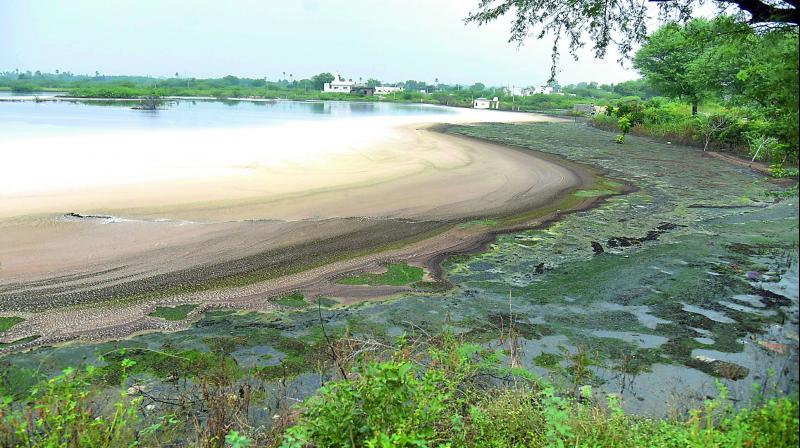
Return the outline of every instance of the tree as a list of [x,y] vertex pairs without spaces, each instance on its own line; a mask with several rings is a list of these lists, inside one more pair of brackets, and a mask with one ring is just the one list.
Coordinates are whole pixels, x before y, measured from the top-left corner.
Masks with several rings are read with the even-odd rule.
[[674,22],[663,26],[646,38],[645,43],[633,58],[634,66],[647,80],[652,86],[666,96],[686,100],[692,104],[692,114],[697,115],[697,107],[703,93],[703,88],[706,83],[705,79],[693,69],[697,67],[696,61],[700,59],[706,49],[711,32],[712,24],[704,19],[695,19],[683,26]]
[[698,117],[697,127],[703,142],[703,151],[706,151],[712,139],[716,138],[720,132],[724,130],[728,124],[728,118],[723,115],[714,115],[712,116]]
[[[513,17],[509,41],[521,44],[531,35],[539,39],[551,34],[555,39],[552,52],[551,78],[555,78],[561,39],[567,40],[571,55],[577,59],[576,51],[590,42],[597,58],[605,57],[608,46],[613,43],[617,45],[620,53],[624,57],[630,52],[634,44],[642,42],[647,34],[647,23],[654,20],[654,12],[662,22],[670,18],[676,18],[683,22],[690,19],[695,8],[708,1],[702,0],[670,0],[657,2],[657,7],[647,8],[646,3],[626,0],[573,0],[569,2],[558,0],[480,0],[477,11],[469,14],[464,22],[484,25],[510,13]],[[741,18],[751,25],[800,25],[799,0],[710,0],[724,11],[736,10],[743,13]]]
[[482,91],[486,90],[486,86],[483,83],[477,82],[470,87],[471,90],[476,91]]
[[221,78],[224,83],[224,84],[230,86],[239,85],[240,81],[241,80],[237,77],[232,75],[228,75]]
[[323,89],[325,83],[331,83],[335,78],[333,74],[327,72],[323,72],[312,77],[311,82],[314,89],[319,90]]
[[381,81],[378,80],[373,78],[369,78],[366,82],[366,85],[369,87],[373,87],[373,88],[381,85]]

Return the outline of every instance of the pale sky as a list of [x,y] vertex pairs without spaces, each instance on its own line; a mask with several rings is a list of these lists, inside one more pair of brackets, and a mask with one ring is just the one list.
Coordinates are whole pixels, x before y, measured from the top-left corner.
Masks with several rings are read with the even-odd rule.
[[[481,27],[463,24],[463,18],[477,6],[477,0],[190,0],[0,0],[0,71],[16,69],[49,72],[59,70],[77,73],[129,74],[163,76],[220,77],[228,74],[277,80],[285,70],[298,80],[324,71],[339,72],[349,78],[376,78],[385,82],[416,80],[469,84],[480,81],[488,85],[542,85],[549,77],[551,40],[530,40],[522,48],[508,42],[508,20]],[[621,67],[613,50],[605,60],[595,60],[589,50],[583,52],[580,61],[574,62],[564,49],[557,80],[562,84],[590,81],[609,83],[638,78],[636,71]]]

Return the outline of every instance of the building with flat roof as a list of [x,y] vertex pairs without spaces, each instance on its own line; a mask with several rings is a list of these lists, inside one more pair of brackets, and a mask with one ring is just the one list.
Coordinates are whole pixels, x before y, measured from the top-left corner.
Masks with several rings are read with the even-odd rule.
[[350,93],[352,89],[355,84],[352,80],[346,80],[338,73],[334,76],[334,80],[329,83],[325,83],[323,87],[323,92]]
[[492,100],[480,97],[473,100],[473,108],[480,109],[499,109],[499,98],[495,96]]

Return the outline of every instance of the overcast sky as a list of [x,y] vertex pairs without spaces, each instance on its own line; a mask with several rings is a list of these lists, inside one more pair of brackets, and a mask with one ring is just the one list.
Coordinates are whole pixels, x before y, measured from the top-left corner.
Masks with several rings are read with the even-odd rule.
[[[281,72],[293,73],[297,80],[323,71],[340,72],[348,78],[376,78],[386,82],[413,79],[430,82],[461,83],[483,82],[490,85],[542,85],[549,77],[551,40],[530,40],[521,48],[508,42],[508,20],[481,27],[462,21],[478,0],[190,0],[0,0],[0,69],[52,72],[57,69],[76,73],[133,74],[168,76],[178,72],[181,76],[216,77],[230,74],[249,77],[281,78]],[[621,67],[613,50],[605,60],[595,60],[587,50],[577,63],[564,52],[557,79],[562,85],[582,81],[617,82],[638,77],[634,70]]]

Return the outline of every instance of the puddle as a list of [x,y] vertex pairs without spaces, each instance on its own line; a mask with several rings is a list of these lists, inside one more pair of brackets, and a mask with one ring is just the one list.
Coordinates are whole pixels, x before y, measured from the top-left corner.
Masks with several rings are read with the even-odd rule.
[[706,317],[716,322],[723,323],[735,323],[736,321],[723,313],[717,311],[711,310],[688,304],[682,303],[684,311],[701,315]]

